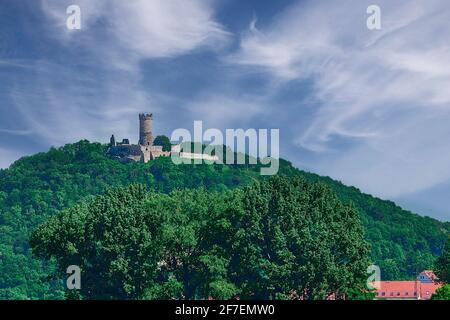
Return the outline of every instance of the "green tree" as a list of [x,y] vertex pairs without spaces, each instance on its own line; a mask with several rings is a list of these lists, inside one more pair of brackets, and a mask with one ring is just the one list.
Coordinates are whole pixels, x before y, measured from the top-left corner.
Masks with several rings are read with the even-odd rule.
[[158,146],[162,146],[163,147],[163,151],[171,151],[171,147],[172,145],[169,138],[167,136],[163,135],[159,135],[154,139],[153,144]]
[[376,296],[376,291],[374,290],[368,290],[363,288],[360,288],[356,289],[352,289],[348,290],[346,298],[349,300],[374,300],[374,299]]
[[[35,228],[63,210],[72,207],[81,201],[103,194],[112,187],[125,186],[136,183],[144,185],[151,190],[169,194],[173,190],[203,187],[207,190],[225,192],[251,184],[256,180],[266,180],[259,173],[260,165],[174,165],[170,158],[160,157],[148,163],[135,163],[121,164],[106,153],[108,146],[84,140],[19,159],[7,169],[0,169],[0,299],[63,299],[62,280],[45,281],[53,271],[53,265],[48,261],[42,261],[31,254],[29,236]],[[358,212],[364,227],[365,237],[371,245],[371,260],[381,267],[383,280],[402,279],[414,279],[418,272],[425,269],[432,269],[436,258],[442,253],[442,245],[448,236],[450,223],[443,223],[432,218],[420,216],[404,210],[392,202],[378,199],[332,179],[296,169],[290,162],[280,159],[279,175],[288,178],[300,177],[311,183],[319,182],[331,188],[343,204],[353,203],[354,210]],[[214,285],[203,282],[204,292],[218,292],[218,288],[223,288],[222,292],[231,294],[228,284],[237,284],[229,276],[214,272],[222,269],[213,267],[217,261],[218,266],[228,262],[227,270],[231,270],[231,257],[227,255],[229,243],[219,243],[217,247],[226,249],[225,253],[217,250],[208,252],[208,256],[218,256],[209,262],[199,262],[197,267],[204,271],[209,270],[210,281],[216,281]],[[177,286],[167,273],[158,285],[166,284],[174,291]],[[227,226],[234,220],[219,210],[222,223]],[[209,226],[213,231],[218,221],[211,221]],[[235,210],[239,211],[241,200],[236,200]],[[219,286],[221,279],[227,281],[225,286]],[[286,298],[281,293],[277,298]],[[224,236],[217,231],[216,236]],[[227,232],[232,233],[232,227]]]
[[436,292],[432,295],[431,300],[450,300],[450,285],[446,284],[436,290]]
[[241,196],[243,203],[242,208],[233,208],[232,220],[235,227],[232,245],[234,252],[231,262],[231,275],[242,291],[242,298],[269,299],[295,297],[306,299],[324,299],[333,293],[337,298],[343,298],[350,290],[364,288],[369,248],[363,237],[363,233],[358,214],[351,206],[343,205],[330,189],[321,184],[311,184],[300,178],[288,178],[276,177],[267,181],[246,187]]
[[109,190],[104,196],[89,200],[61,212],[40,226],[33,234],[30,241],[34,253],[41,258],[57,260],[59,277],[65,276],[67,266],[75,264],[82,269],[82,287],[78,297],[86,299],[204,299],[211,297],[218,299],[230,299],[237,296],[246,299],[285,299],[299,297],[307,299],[323,299],[332,293],[341,298],[362,287],[368,262],[368,249],[356,211],[350,206],[343,205],[329,189],[320,184],[310,184],[303,179],[275,177],[263,182],[257,182],[243,190],[238,189],[219,193],[198,189],[173,191],[168,194],[146,192],[143,186],[137,185]]
[[145,194],[145,187],[138,185],[132,185],[127,188],[114,189],[90,202],[84,202],[70,209],[63,211],[39,227],[33,234],[30,241],[34,253],[43,258],[56,258],[58,262],[58,270],[60,275],[64,275],[67,267],[71,265],[78,265],[82,272],[82,284],[80,292],[81,297],[96,299],[135,299],[141,296],[148,285],[153,281],[158,262],[161,261],[161,218],[155,210],[147,210],[144,200]]
[[447,284],[450,284],[450,236],[449,236],[444,246],[443,250],[441,254],[437,259],[436,261],[434,270],[440,282]]

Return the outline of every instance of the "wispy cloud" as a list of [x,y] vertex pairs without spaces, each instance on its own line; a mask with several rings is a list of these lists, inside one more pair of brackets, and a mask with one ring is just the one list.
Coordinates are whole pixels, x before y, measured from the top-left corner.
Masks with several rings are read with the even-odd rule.
[[[270,25],[259,29],[253,24],[242,37],[239,50],[227,58],[228,62],[263,70],[280,81],[287,82],[300,79],[311,79],[314,84],[312,93],[318,103],[313,119],[305,130],[292,139],[295,145],[320,154],[322,160],[312,165],[316,169],[380,195],[391,197],[422,189],[450,179],[450,169],[446,160],[450,155],[450,143],[446,138],[450,133],[450,127],[444,125],[450,118],[450,93],[447,89],[450,84],[450,43],[447,38],[450,31],[450,10],[446,1],[376,1],[382,10],[382,31],[371,31],[366,28],[366,8],[372,2],[366,1],[342,1],[337,2],[321,1],[303,1],[289,8]],[[342,140],[352,141],[352,147],[339,149],[335,145]]]
[[69,30],[65,27],[67,16],[65,10],[73,1],[42,0],[42,7],[44,11],[53,21],[58,28],[58,32],[52,35],[69,45],[75,43],[81,45],[85,48],[91,48],[91,53],[97,53],[102,58],[108,58],[109,67],[118,67],[129,68],[143,59],[160,58],[168,58],[187,53],[200,48],[207,48],[213,50],[223,47],[227,42],[230,35],[219,23],[214,20],[214,11],[208,2],[196,0],[191,1],[175,0],[168,1],[154,0],[136,0],[132,1],[110,0],[80,0],[76,3],[81,7],[82,21],[82,27],[80,31]]
[[[67,14],[66,9],[73,1],[42,0],[39,7],[44,15],[46,22],[42,38],[59,44],[60,50],[57,58],[39,59],[27,64],[27,70],[12,75],[10,79],[10,89],[4,93],[12,103],[15,113],[19,113],[26,124],[26,130],[16,129],[1,132],[9,134],[27,134],[32,132],[35,138],[51,145],[59,145],[82,138],[101,140],[113,132],[119,136],[132,137],[136,136],[135,121],[137,113],[146,110],[156,112],[162,108],[159,104],[162,94],[152,95],[152,90],[143,86],[141,82],[143,75],[140,63],[147,60],[168,59],[200,49],[216,51],[227,44],[230,35],[214,18],[214,11],[210,4],[202,1],[153,1],[135,0],[131,2],[116,0],[112,1],[102,0],[95,1],[85,0],[75,1],[81,7],[82,26],[81,30],[67,30],[66,25]],[[23,67],[21,60],[0,59],[0,66]]]
[[9,134],[22,136],[23,135],[28,135],[32,133],[32,130],[28,129],[21,130],[19,129],[12,129],[0,128],[0,133],[4,133]]

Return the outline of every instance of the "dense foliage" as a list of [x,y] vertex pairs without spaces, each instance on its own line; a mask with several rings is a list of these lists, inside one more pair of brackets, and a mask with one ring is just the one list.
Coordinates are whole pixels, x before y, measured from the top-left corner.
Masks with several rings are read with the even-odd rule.
[[[81,200],[104,193],[112,186],[126,186],[133,183],[142,184],[152,190],[165,193],[178,189],[203,187],[207,190],[221,192],[249,184],[261,178],[258,166],[234,165],[174,165],[168,158],[159,158],[147,164],[137,163],[122,164],[109,158],[106,154],[106,146],[86,141],[76,143],[18,160],[8,169],[0,171],[0,299],[15,299],[62,298],[61,284],[57,281],[47,282],[47,276],[52,273],[54,266],[52,261],[41,261],[32,257],[28,240],[31,233],[36,227],[61,210],[75,205]],[[364,194],[355,188],[345,186],[339,182],[295,169],[287,161],[280,161],[280,175],[293,176],[301,176],[312,182],[322,182],[332,188],[344,203],[352,202],[360,214],[363,224],[366,238],[371,245],[373,261],[381,266],[383,278],[388,279],[412,278],[423,269],[431,268],[435,259],[441,252],[449,226],[434,219],[419,216],[403,210],[392,202],[380,200]],[[176,288],[177,282],[168,283]]]
[[439,282],[443,284],[442,287],[438,288],[431,298],[433,300],[450,300],[450,237],[448,237],[446,242],[442,253],[437,259],[435,263],[434,270]]
[[299,174],[305,177],[310,181],[320,181],[330,186],[344,203],[352,202],[359,211],[365,228],[366,237],[371,245],[374,262],[380,266],[382,279],[387,280],[407,280],[414,279],[422,270],[432,269],[436,258],[442,252],[450,227],[448,222],[444,223],[429,217],[424,217],[404,210],[391,201],[385,201],[363,193],[355,187],[349,187],[328,177],[323,177],[313,174],[299,171],[291,167],[287,167],[282,170],[286,175]]
[[431,300],[450,300],[450,285],[448,284],[446,284],[436,290],[436,292],[432,295]]
[[437,259],[434,268],[435,273],[441,283],[450,284],[450,237],[448,237],[446,242],[442,253]]
[[210,297],[217,299],[228,299],[238,296],[245,299],[285,299],[299,297],[306,299],[323,299],[332,293],[341,298],[351,290],[363,288],[369,263],[368,246],[363,237],[363,231],[358,214],[351,206],[342,205],[330,189],[320,184],[307,183],[303,178],[276,178],[232,191],[217,193],[199,189],[176,191],[166,194],[151,192],[146,194],[144,186],[134,185],[112,190],[94,200],[89,200],[63,211],[43,224],[34,232],[30,242],[36,254],[43,258],[55,257],[62,278],[68,265],[79,265],[82,271],[81,298],[112,299],[166,298],[203,299]]
[[161,135],[159,135],[154,139],[153,144],[157,146],[161,146],[163,147],[163,151],[171,151],[171,147],[172,145],[170,140],[167,136]]

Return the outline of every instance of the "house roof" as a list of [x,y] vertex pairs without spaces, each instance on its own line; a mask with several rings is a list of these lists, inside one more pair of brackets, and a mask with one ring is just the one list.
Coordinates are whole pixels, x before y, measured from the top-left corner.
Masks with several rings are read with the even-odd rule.
[[377,296],[380,296],[388,298],[412,298],[417,297],[418,291],[418,281],[381,281],[380,284],[379,290],[377,290]]
[[377,289],[377,298],[396,299],[430,299],[432,294],[442,285],[434,283],[423,283],[419,281],[382,281],[378,284],[380,284],[379,289]]
[[428,278],[432,280],[436,280],[437,278],[437,277],[432,270],[426,270],[422,271],[419,275],[424,275],[428,277]]

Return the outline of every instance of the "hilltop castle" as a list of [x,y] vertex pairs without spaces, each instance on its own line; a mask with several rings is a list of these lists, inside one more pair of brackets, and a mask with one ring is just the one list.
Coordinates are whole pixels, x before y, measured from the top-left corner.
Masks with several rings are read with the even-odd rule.
[[139,161],[146,163],[149,161],[161,156],[170,156],[171,152],[169,151],[164,151],[162,146],[153,145],[154,140],[152,130],[153,114],[139,114],[139,140],[138,145],[130,144],[129,139],[123,139],[122,142],[116,142],[114,135],[111,136],[108,150],[108,154],[122,162]]

